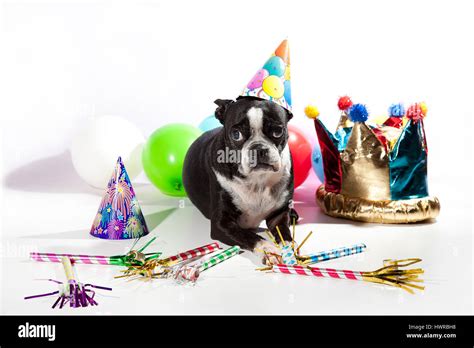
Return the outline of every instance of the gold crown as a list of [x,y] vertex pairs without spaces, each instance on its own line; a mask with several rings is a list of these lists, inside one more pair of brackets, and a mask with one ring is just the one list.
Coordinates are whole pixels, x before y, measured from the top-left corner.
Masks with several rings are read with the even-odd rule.
[[440,211],[438,198],[429,196],[427,180],[427,147],[424,129],[423,119],[427,111],[426,104],[418,103],[411,106],[406,111],[401,104],[394,104],[389,109],[389,117],[381,124],[371,124],[367,122],[369,115],[365,106],[361,104],[353,104],[347,96],[342,98],[348,98],[338,103],[342,112],[339,124],[335,133],[331,133],[318,118],[319,113],[314,111],[314,107],[307,107],[305,111],[309,118],[313,118],[322,154],[325,182],[317,191],[317,200],[325,213],[334,216],[372,222],[397,223],[420,221],[436,217]]

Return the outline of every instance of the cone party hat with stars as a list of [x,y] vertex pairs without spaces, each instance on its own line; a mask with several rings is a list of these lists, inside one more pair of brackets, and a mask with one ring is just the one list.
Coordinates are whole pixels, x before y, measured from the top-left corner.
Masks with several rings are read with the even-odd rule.
[[128,175],[121,158],[119,157],[111,178],[108,183],[107,187],[92,225],[90,233],[92,236],[105,239],[112,239],[116,240],[138,238],[143,236],[149,233],[145,220]]

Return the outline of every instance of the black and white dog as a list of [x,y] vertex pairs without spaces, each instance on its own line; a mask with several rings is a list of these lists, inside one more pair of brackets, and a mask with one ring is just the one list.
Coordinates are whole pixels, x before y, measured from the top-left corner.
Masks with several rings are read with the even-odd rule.
[[259,253],[263,251],[277,254],[281,253],[274,245],[260,237],[257,233],[260,223],[265,220],[268,228],[278,242],[280,240],[275,226],[278,226],[284,239],[289,242],[291,238],[289,223],[298,218],[291,206],[293,193],[293,172],[291,156],[287,142],[288,138],[287,122],[292,118],[292,113],[273,102],[250,97],[239,97],[236,101],[219,99],[214,102],[218,105],[215,113],[216,117],[224,126],[204,133],[192,144],[186,156],[183,171],[183,183],[189,198],[205,217],[211,220],[211,237],[229,245],[238,245],[242,248]]

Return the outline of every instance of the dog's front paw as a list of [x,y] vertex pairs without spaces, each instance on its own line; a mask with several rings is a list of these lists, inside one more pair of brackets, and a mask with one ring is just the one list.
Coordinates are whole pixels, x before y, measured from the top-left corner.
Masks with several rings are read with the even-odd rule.
[[254,249],[254,253],[261,257],[262,257],[262,262],[267,265],[278,264],[282,263],[281,254],[281,250],[272,243],[266,240],[262,240],[257,243]]

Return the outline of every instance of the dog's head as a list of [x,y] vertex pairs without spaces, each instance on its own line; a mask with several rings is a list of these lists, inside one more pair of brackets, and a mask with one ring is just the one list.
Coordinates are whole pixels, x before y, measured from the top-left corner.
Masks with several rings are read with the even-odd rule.
[[251,97],[240,97],[236,101],[219,99],[215,101],[218,106],[215,113],[216,117],[224,126],[226,147],[237,155],[239,162],[238,170],[245,176],[254,171],[264,171],[275,172],[281,169],[285,156],[289,156],[287,147],[288,135],[287,123],[292,117],[292,113],[273,102]]

